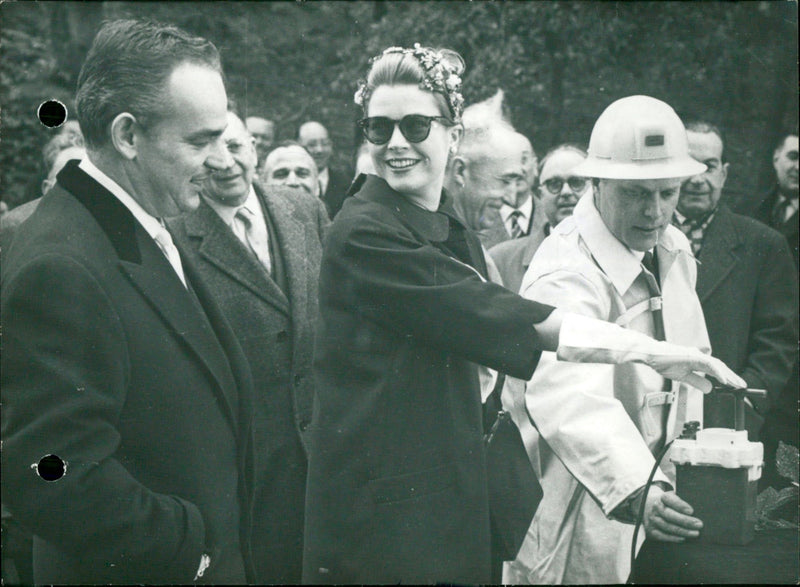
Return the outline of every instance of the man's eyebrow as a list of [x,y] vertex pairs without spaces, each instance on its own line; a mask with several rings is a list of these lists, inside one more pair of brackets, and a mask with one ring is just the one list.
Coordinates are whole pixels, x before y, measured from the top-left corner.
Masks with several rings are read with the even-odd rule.
[[210,139],[214,139],[222,135],[225,129],[219,129],[217,130],[201,130],[194,133],[188,135],[187,140],[194,141],[192,140]]

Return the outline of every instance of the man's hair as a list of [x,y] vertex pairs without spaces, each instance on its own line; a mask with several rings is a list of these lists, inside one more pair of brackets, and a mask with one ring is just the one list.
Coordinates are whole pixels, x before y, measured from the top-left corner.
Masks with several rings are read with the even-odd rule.
[[283,148],[297,148],[306,153],[310,161],[312,167],[318,174],[319,172],[316,168],[316,164],[313,158],[306,148],[298,142],[294,140],[289,139],[282,141],[275,146],[265,158],[262,164],[262,172],[267,172],[269,168],[267,164],[270,158],[274,159],[274,153]]
[[253,115],[249,115],[242,119],[246,124],[248,121],[255,120],[259,120],[264,122],[270,125],[274,128],[275,126],[275,121],[266,118],[261,116]]
[[304,122],[298,127],[297,134],[297,141],[301,140],[300,139],[300,135],[304,127],[311,125],[318,125],[325,130],[327,134],[331,134],[330,133],[327,126],[320,122],[315,120],[309,120]]
[[773,154],[776,155],[782,149],[788,138],[793,136],[796,137],[798,136],[798,132],[795,128],[794,130],[781,133],[779,140],[776,143],[773,150]]
[[77,116],[88,147],[99,148],[110,141],[108,129],[113,119],[122,112],[130,112],[144,128],[156,123],[163,109],[163,95],[168,78],[177,66],[187,62],[208,67],[222,74],[219,52],[213,44],[205,39],[191,35],[174,26],[139,20],[115,20],[104,24],[95,37],[79,75],[76,102]]
[[493,152],[493,146],[496,145],[498,140],[507,139],[515,134],[514,128],[502,123],[488,125],[469,128],[465,128],[458,149],[457,155],[466,162],[468,167],[475,165],[479,165],[492,158]]
[[698,119],[689,121],[685,126],[687,132],[704,133],[712,133],[718,136],[722,145],[722,151],[720,160],[723,164],[726,163],[725,150],[725,143],[726,145],[725,137],[722,130],[716,125],[707,121]]
[[[308,152],[306,148],[300,143],[296,140],[292,139],[285,139],[276,144],[274,148],[289,147],[299,147],[305,151]],[[309,155],[310,157],[310,152]]]
[[579,145],[574,143],[563,143],[553,147],[548,150],[538,164],[538,177],[540,177],[543,169],[547,161],[555,154],[564,151],[569,151],[574,152],[580,155],[585,159],[588,155],[585,149]]

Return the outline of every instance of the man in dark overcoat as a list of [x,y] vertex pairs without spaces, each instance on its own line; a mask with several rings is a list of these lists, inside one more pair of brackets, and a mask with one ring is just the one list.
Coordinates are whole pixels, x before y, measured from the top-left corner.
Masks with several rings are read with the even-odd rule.
[[[773,152],[773,165],[776,181],[773,187],[756,202],[756,206],[744,212],[776,230],[785,237],[794,260],[794,279],[798,277],[798,256],[800,220],[798,214],[798,196],[799,190],[798,173],[800,154],[798,147],[798,136],[796,131],[783,136]],[[775,468],[774,455],[781,441],[797,447],[800,442],[800,423],[797,412],[800,408],[800,364],[795,354],[795,359],[790,377],[779,395],[773,399],[765,418],[762,437],[765,447],[765,465],[761,486],[774,485],[780,487],[790,482],[779,476]]]
[[[778,232],[750,218],[733,213],[720,199],[730,165],[724,158],[724,145],[721,131],[714,125],[700,121],[687,124],[690,155],[707,166],[707,170],[684,181],[673,222],[685,233],[699,262],[696,288],[706,321],[713,355],[721,359],[745,379],[750,387],[768,390],[767,399],[754,398],[746,409],[747,427],[751,440],[756,440],[769,406],[780,394],[789,377],[796,355],[798,310],[797,281],[788,247]],[[711,394],[704,398],[704,427],[734,428],[733,396]]]
[[[307,464],[304,439],[310,421],[313,396],[312,358],[314,327],[318,312],[317,290],[323,237],[329,221],[322,201],[300,189],[272,186],[264,188],[255,181],[256,155],[252,139],[239,117],[229,112],[228,125],[223,136],[230,158],[226,168],[212,172],[204,185],[203,200],[198,209],[171,223],[176,239],[193,263],[225,313],[250,363],[254,381],[255,489],[254,493],[252,548],[257,583],[295,584],[301,581],[304,510]],[[248,208],[266,231],[264,251],[251,248],[258,245],[241,220],[242,208]]]
[[2,500],[16,520],[33,532],[35,583],[86,584],[242,583],[253,579],[248,545],[252,462],[251,415],[252,381],[242,349],[191,261],[179,254],[162,220],[198,206],[201,183],[210,171],[226,167],[221,135],[226,125],[227,100],[218,51],[211,43],[170,26],[129,20],[107,22],[96,35],[78,79],[77,113],[87,144],[87,159],[67,163],[55,184],[3,254],[2,281],[3,348],[2,361]]
[[800,218],[798,210],[799,179],[800,153],[798,149],[798,136],[796,132],[784,136],[775,149],[773,155],[773,167],[775,171],[776,183],[756,202],[756,207],[748,212],[753,217],[780,232],[785,236],[794,257],[796,270],[798,265],[798,255]]
[[[779,439],[797,445],[797,375],[798,305],[797,276],[786,241],[779,232],[751,218],[733,213],[720,199],[729,166],[724,157],[724,143],[720,129],[706,122],[694,122],[687,126],[690,152],[693,157],[707,166],[706,172],[688,179],[682,186],[674,223],[685,232],[699,261],[696,289],[702,305],[713,353],[743,377],[751,388],[765,389],[768,397],[748,399],[745,408],[745,423],[750,439],[763,441],[765,461],[761,484],[768,486],[778,482],[775,466],[775,456]],[[732,396],[710,394],[704,397],[704,427],[734,428],[734,400]]]

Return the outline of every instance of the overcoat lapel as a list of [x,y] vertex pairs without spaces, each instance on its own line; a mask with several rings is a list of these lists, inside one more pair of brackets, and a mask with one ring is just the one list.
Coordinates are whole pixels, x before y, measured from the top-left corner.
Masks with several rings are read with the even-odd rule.
[[163,254],[145,231],[137,225],[136,235],[142,259],[141,263],[119,260],[120,268],[138,290],[151,304],[169,326],[176,336],[182,338],[201,360],[216,383],[224,401],[225,411],[235,428],[238,421],[234,407],[239,401],[227,396],[231,391],[231,382],[225,376],[230,368],[227,358],[208,322],[201,317],[189,294]]
[[199,312],[171,265],[153,240],[125,206],[112,194],[79,168],[76,162],[68,162],[58,177],[59,183],[86,207],[106,234],[117,252],[121,271],[161,317],[177,337],[182,338],[198,357],[216,383],[215,387],[221,395],[227,416],[235,428],[236,418],[232,406],[236,404],[226,395],[230,391],[229,368],[227,358],[208,322]]
[[286,298],[281,290],[268,276],[255,257],[247,251],[230,229],[207,204],[202,203],[195,214],[191,214],[186,217],[187,234],[191,237],[199,237],[202,241],[198,250],[200,255],[217,268],[248,289],[255,295],[274,306],[280,311],[288,313]]
[[730,211],[722,205],[718,210],[714,219],[708,227],[703,240],[703,245],[699,258],[703,270],[698,272],[696,290],[701,302],[705,302],[708,297],[716,290],[740,260],[738,250],[741,244],[732,221]]
[[[308,316],[309,285],[317,286],[310,283],[308,278],[310,274],[309,260],[304,253],[307,249],[307,227],[294,216],[294,206],[287,197],[282,198],[270,192],[263,190],[256,184],[255,189],[263,208],[270,216],[277,233],[277,240],[281,246],[281,253],[284,263],[288,290],[285,294],[293,316]],[[298,319],[292,321],[295,354],[299,351],[306,333],[299,329],[305,329],[306,321]]]

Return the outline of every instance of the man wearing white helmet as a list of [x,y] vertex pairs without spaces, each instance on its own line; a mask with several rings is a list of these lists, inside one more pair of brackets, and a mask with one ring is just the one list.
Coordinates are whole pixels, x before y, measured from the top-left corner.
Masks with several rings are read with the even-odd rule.
[[[510,582],[555,584],[624,583],[630,571],[630,553],[635,519],[640,507],[647,478],[663,445],[681,433],[685,421],[702,420],[702,391],[666,380],[644,365],[576,365],[557,362],[553,353],[544,353],[530,382],[509,381],[507,392],[518,398],[523,395],[537,430],[528,431],[527,447],[545,494],[517,559],[507,566],[505,579]],[[688,241],[670,222],[679,197],[682,179],[704,171],[706,166],[689,157],[686,132],[679,118],[668,104],[646,96],[631,96],[612,103],[596,122],[591,136],[588,158],[572,170],[577,175],[594,178],[594,187],[579,200],[572,217],[563,220],[540,246],[522,282],[520,293],[527,298],[614,323],[675,343],[710,350],[701,307],[695,292],[696,267]],[[649,538],[678,542],[697,536],[703,522],[691,516],[692,508],[674,493],[674,470],[665,458],[647,495],[643,526]]]

